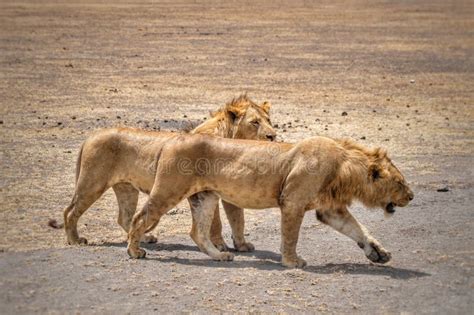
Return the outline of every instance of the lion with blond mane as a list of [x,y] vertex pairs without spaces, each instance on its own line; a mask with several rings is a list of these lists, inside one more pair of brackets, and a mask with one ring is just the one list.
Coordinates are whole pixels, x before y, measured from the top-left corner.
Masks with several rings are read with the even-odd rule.
[[[71,203],[64,211],[64,226],[69,244],[87,244],[87,239],[78,236],[77,223],[82,214],[111,186],[114,190],[119,206],[118,224],[128,233],[131,220],[136,210],[139,192],[149,194],[152,190],[156,175],[157,153],[161,151],[168,141],[174,141],[180,138],[180,133],[146,131],[129,128],[113,128],[98,131],[87,139],[82,145],[76,167],[76,184],[74,196]],[[270,103],[266,102],[260,105],[253,102],[246,95],[242,95],[227,104],[219,110],[213,113],[212,117],[191,131],[190,134],[205,134],[220,137],[242,139],[256,139],[274,141],[276,134],[269,120]],[[244,221],[243,210],[223,200],[223,205],[233,232],[234,247],[238,251],[250,251],[254,249],[253,245],[245,241],[244,232]],[[215,204],[212,226],[212,242],[221,250],[226,250],[227,246],[222,236],[222,226],[219,214],[219,207]],[[196,200],[200,199],[200,194],[188,196],[192,211]],[[141,241],[156,242],[156,237],[152,235],[144,235]],[[196,239],[197,228],[193,219],[193,227],[191,231],[191,238]],[[195,158],[199,158],[200,152],[196,152]]]
[[281,242],[282,264],[288,267],[302,267],[307,263],[295,253],[299,232],[305,212],[314,209],[319,220],[354,240],[370,260],[377,263],[387,263],[392,256],[347,210],[353,200],[358,200],[368,207],[379,207],[392,214],[396,206],[405,207],[414,196],[401,173],[392,162],[383,149],[370,149],[348,140],[338,140],[322,137],[313,137],[295,144],[225,139],[200,135],[178,135],[156,150],[153,165],[156,170],[156,175],[148,200],[143,207],[133,218],[129,233],[128,253],[133,258],[142,258],[147,253],[138,246],[143,234],[157,225],[161,217],[183,199],[199,193],[193,200],[193,217],[197,224],[195,240],[201,250],[216,260],[233,260],[233,254],[229,252],[220,252],[210,239],[210,228],[219,198],[237,207],[259,209],[277,207],[281,208]]

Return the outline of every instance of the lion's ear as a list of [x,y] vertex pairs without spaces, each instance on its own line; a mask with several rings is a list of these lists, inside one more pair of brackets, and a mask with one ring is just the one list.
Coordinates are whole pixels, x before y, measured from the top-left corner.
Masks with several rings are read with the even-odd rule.
[[271,107],[271,103],[267,101],[266,101],[262,103],[261,107],[268,115]]
[[382,177],[382,170],[380,166],[376,164],[372,164],[369,168],[368,171],[368,175],[371,180],[375,181]]
[[245,111],[241,108],[236,106],[227,106],[226,111],[232,121],[234,121],[244,115]]
[[375,157],[379,159],[383,159],[383,158],[387,157],[387,150],[383,148],[379,147],[375,149],[374,152]]

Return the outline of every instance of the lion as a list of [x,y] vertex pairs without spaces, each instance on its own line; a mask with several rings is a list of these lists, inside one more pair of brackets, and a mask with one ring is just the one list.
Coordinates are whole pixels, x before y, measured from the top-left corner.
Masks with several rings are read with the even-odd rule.
[[[113,128],[99,131],[88,138],[82,145],[76,165],[76,184],[74,196],[70,204],[64,211],[64,226],[69,244],[87,244],[87,239],[78,236],[77,223],[80,217],[108,188],[113,187],[119,206],[118,224],[128,233],[131,220],[136,210],[139,192],[149,194],[152,188],[155,177],[157,152],[159,152],[166,142],[179,137],[179,133],[146,131],[130,128]],[[205,134],[220,137],[247,139],[275,140],[276,133],[271,124],[269,114],[271,105],[268,101],[258,105],[252,101],[244,94],[228,103],[223,108],[211,114],[211,118],[190,131],[191,134]],[[238,251],[249,251],[254,249],[253,245],[245,241],[244,232],[244,218],[242,209],[223,201],[223,205],[229,220],[233,227],[234,248]],[[219,207],[216,205],[212,228],[212,241],[221,251],[229,248],[222,237],[222,226],[219,213]],[[152,235],[145,235],[141,241],[156,242],[156,237]],[[196,228],[194,220],[190,235],[195,240]],[[189,202],[193,211],[193,200],[200,196],[189,196]]]
[[354,240],[372,262],[384,264],[391,259],[391,254],[351,215],[348,208],[355,199],[370,208],[379,207],[392,214],[397,206],[404,207],[415,197],[401,173],[391,161],[386,151],[380,148],[370,149],[349,140],[340,140],[323,137],[313,137],[294,144],[224,139],[200,135],[179,135],[155,151],[157,157],[156,176],[149,198],[143,207],[133,218],[128,237],[128,254],[133,258],[145,258],[146,252],[139,247],[139,240],[144,233],[158,224],[161,217],[183,199],[198,193],[199,198],[193,199],[193,215],[197,225],[196,242],[201,250],[216,260],[232,260],[234,256],[229,252],[219,252],[210,239],[210,226],[219,198],[237,207],[258,209],[279,207],[281,211],[281,242],[282,264],[287,267],[304,267],[307,263],[297,255],[296,248],[300,227],[306,211],[316,210],[317,219]]

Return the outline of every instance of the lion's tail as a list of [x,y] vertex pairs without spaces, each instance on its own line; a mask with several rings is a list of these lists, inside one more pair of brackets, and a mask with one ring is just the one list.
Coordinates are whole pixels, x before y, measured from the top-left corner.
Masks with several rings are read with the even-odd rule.
[[[64,218],[63,224],[56,224],[57,226],[58,227],[54,226],[54,228],[60,228],[65,227],[65,226],[67,222],[67,218],[71,210],[74,208],[75,204],[76,196],[76,192],[74,192],[74,195],[70,204],[64,210]],[[83,151],[84,144],[82,144],[76,162],[75,184],[77,187],[77,182],[80,174],[81,168],[82,155]],[[49,225],[53,227],[51,223]]]
[[76,163],[76,170],[75,179],[75,183],[76,185],[80,174],[81,166],[82,156],[84,144],[84,142],[81,146],[78,157]]

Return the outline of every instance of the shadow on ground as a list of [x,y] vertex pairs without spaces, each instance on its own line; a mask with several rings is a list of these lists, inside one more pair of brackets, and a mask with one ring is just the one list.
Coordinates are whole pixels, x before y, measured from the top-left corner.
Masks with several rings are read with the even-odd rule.
[[[253,268],[261,270],[289,270],[280,264],[281,256],[275,252],[263,250],[255,250],[254,252],[244,253],[239,253],[238,256],[253,257],[260,260],[251,260],[228,262],[211,261],[210,259],[199,259],[171,257],[147,257],[143,260],[157,261],[164,263],[175,263],[183,265],[194,266],[216,267],[219,268],[225,267],[234,269],[237,268]],[[431,274],[420,271],[381,265],[354,263],[347,263],[335,264],[331,263],[329,264],[313,266],[306,266],[303,271],[318,274],[332,274],[341,273],[357,275],[386,276],[395,279],[407,280],[407,279],[431,276]],[[188,251],[199,252],[199,247],[185,244],[163,243],[157,244],[142,244],[141,246],[150,251]],[[125,248],[128,244],[125,242],[106,242],[95,246],[106,247],[118,247]]]

